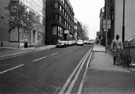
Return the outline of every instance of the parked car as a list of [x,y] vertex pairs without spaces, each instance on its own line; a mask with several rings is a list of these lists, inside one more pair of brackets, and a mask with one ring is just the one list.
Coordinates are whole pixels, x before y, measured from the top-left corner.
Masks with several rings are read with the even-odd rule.
[[76,41],[74,40],[69,40],[68,42],[67,40],[67,45],[70,46],[72,46],[76,44]]
[[88,40],[84,40],[84,44],[90,44],[90,41]]
[[90,40],[89,42],[90,44],[94,44],[96,42],[94,40]]
[[77,46],[81,45],[82,47],[84,44],[83,40],[78,40],[77,42]]
[[56,47],[66,47],[67,45],[67,41],[58,40],[57,45],[56,43]]

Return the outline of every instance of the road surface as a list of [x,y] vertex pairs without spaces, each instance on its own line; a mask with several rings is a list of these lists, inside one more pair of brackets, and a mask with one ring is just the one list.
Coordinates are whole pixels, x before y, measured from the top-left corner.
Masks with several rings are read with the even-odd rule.
[[48,50],[40,51],[27,54],[25,54],[13,57],[0,60],[0,94],[48,94],[57,94],[57,93],[61,94],[66,92],[69,93],[76,92],[84,72],[86,63],[90,61],[87,60],[90,58],[90,53],[92,46],[93,45],[87,45],[83,46],[72,46],[64,48],[55,48]]

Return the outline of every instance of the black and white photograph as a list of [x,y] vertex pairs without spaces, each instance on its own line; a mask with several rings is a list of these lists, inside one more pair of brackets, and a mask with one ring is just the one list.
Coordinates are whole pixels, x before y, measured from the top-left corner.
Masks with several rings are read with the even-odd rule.
[[0,0],[0,94],[135,94],[135,0]]

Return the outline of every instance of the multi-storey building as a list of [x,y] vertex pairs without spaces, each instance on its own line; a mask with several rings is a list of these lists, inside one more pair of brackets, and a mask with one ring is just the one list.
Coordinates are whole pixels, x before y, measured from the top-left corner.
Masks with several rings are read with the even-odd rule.
[[100,20],[100,30],[101,31],[97,32],[97,39],[99,39],[100,43],[103,45],[105,45],[105,37],[106,39],[105,34],[103,24],[104,19],[105,21],[105,17],[104,14],[105,16],[104,10],[105,12],[104,8],[101,8],[100,11],[100,16],[99,14]]
[[82,28],[82,24],[78,21],[77,22],[77,39],[81,39],[84,40],[84,33]]
[[[44,7],[45,9],[45,0],[0,0],[0,17],[1,15],[0,22],[0,41],[2,41],[4,45],[11,46],[20,46],[25,43],[23,42],[26,41],[30,44],[33,45],[42,45],[44,44],[45,28],[44,17],[45,17],[44,13],[45,15]],[[34,21],[30,24],[33,26],[24,25],[20,26],[21,25],[18,25],[18,29],[16,28],[13,29],[9,32],[10,27],[9,22],[10,19],[13,18],[10,14],[12,10],[11,11],[12,7],[13,9],[17,7],[16,6],[15,5],[19,4],[17,5],[21,4],[25,6],[27,14],[28,13],[32,15],[27,19],[31,19]],[[10,9],[9,8],[10,5]],[[18,10],[19,12],[19,9]]]
[[72,7],[69,1],[70,0],[45,0],[47,1],[46,6],[47,6],[46,9],[46,37],[45,41],[46,39],[46,44],[56,44],[58,39],[65,40],[74,39],[75,30],[74,29],[74,12]]
[[[115,0],[105,0],[105,6],[104,9],[105,11],[104,11],[104,20],[108,20],[110,23],[107,23],[109,26],[108,27],[109,27],[107,31],[107,37],[106,37],[108,41],[107,42],[110,45],[112,40],[113,40],[115,34],[114,28],[115,28],[114,26],[115,26],[114,23],[115,22],[115,16],[114,16],[115,14],[114,14],[115,12],[114,11],[115,11]],[[104,29],[105,30],[105,29]],[[105,34],[105,33],[104,34]],[[106,36],[106,35],[105,36]]]
[[[111,37],[114,38],[116,34],[119,34],[122,40],[125,41],[127,40],[135,37],[135,25],[134,27],[135,21],[134,17],[135,13],[135,0],[106,0],[105,1],[106,10],[108,10],[107,12],[105,11],[106,14],[104,15],[108,15],[107,16],[111,21],[111,29],[109,30],[110,32]],[[125,1],[125,3],[123,2]]]
[[[135,21],[135,17],[134,19],[135,11],[135,0],[126,0],[125,1],[125,5],[123,1],[125,0],[120,0],[115,0],[115,33],[120,35],[122,39],[122,33],[123,35],[122,29],[123,25],[125,28],[124,40],[128,40],[130,38],[135,36],[135,25],[134,27]],[[124,20],[124,24],[123,22]]]

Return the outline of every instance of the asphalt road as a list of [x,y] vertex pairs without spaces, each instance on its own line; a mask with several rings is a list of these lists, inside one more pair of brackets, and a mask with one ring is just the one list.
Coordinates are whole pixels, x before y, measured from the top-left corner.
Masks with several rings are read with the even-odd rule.
[[[90,53],[91,45],[86,45],[84,46],[72,46],[64,48],[55,48],[48,50],[30,53],[25,55],[21,55],[14,57],[9,58],[0,60],[0,94],[57,94],[59,91],[59,94],[63,94],[60,92],[76,92],[77,86],[79,83],[78,79],[76,82],[76,80],[78,77],[81,81],[81,77],[79,76],[82,76],[85,69],[86,62],[88,62],[88,60]],[[76,87],[73,88],[73,86],[68,84],[66,83],[74,83]],[[64,90],[65,87],[65,91],[61,91],[62,88]],[[80,75],[75,75],[75,74],[79,74]],[[69,88],[66,87],[70,86],[69,87]],[[72,82],[70,81],[73,80]],[[80,66],[79,64],[80,62]],[[77,67],[78,65],[78,69]],[[81,68],[82,66],[82,70]],[[79,71],[80,69],[80,73]],[[68,78],[68,82],[67,80]]]

